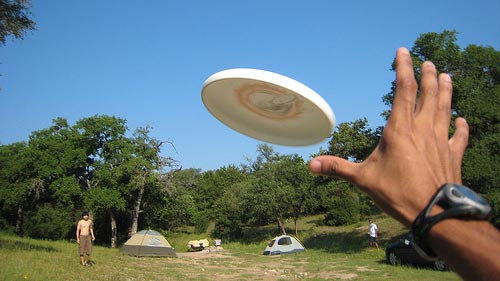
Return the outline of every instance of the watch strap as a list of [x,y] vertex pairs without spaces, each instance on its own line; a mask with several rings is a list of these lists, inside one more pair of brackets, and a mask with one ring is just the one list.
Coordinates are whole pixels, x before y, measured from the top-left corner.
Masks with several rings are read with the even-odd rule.
[[[490,216],[491,208],[484,199],[467,187],[453,183],[449,183],[440,187],[438,191],[432,198],[427,206],[416,218],[412,226],[413,239],[412,244],[414,248],[424,259],[432,261],[437,259],[437,256],[430,246],[428,239],[428,235],[430,230],[434,225],[443,220],[449,218],[456,217],[481,220],[487,220]],[[445,211],[430,217],[430,212],[435,205],[441,206]],[[465,192],[468,196],[464,195]]]

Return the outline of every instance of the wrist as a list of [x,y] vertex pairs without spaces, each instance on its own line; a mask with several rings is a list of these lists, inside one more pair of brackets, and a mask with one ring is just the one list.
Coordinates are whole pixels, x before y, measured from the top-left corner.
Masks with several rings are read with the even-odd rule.
[[438,256],[434,253],[434,248],[431,242],[432,238],[431,235],[439,234],[440,227],[436,231],[431,231],[435,225],[443,221],[453,219],[487,221],[490,217],[491,211],[491,207],[483,198],[467,187],[453,183],[449,183],[442,186],[432,198],[429,203],[416,218],[412,225],[413,239],[413,245],[416,251],[424,258],[430,260],[434,259]]
[[[488,279],[481,279],[480,276],[497,276],[500,271],[500,265],[498,262],[498,254],[500,251],[500,232],[490,222],[486,221],[455,219],[448,219],[437,224],[429,231],[429,241],[433,250],[447,262],[453,270],[460,274],[466,280],[490,280]],[[466,264],[472,265],[471,267],[463,266]]]

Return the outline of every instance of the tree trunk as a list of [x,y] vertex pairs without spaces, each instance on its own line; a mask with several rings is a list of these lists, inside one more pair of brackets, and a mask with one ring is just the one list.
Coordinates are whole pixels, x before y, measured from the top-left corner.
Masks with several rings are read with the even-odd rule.
[[143,195],[145,191],[145,183],[147,175],[147,173],[146,172],[143,176],[142,174],[141,184],[138,195],[137,199],[134,204],[134,208],[132,213],[131,224],[130,228],[129,229],[128,237],[130,237],[137,233],[138,226],[138,222],[141,204]]
[[16,223],[16,228],[15,230],[17,235],[22,235],[22,230],[23,214],[23,210],[21,206],[18,207]]
[[282,233],[285,235],[287,234],[286,231],[285,226],[281,219],[279,217],[278,219],[279,227]]
[[297,221],[297,220],[298,219],[294,218],[294,222],[295,232],[295,236],[298,237]]
[[113,212],[111,211],[109,211],[111,226],[111,248],[116,248],[117,242],[117,226],[116,219]]

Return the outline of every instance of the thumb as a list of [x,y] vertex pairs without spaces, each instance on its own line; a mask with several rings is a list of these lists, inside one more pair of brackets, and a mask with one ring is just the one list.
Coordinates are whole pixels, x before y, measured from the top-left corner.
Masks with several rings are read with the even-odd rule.
[[333,176],[352,182],[354,181],[355,171],[358,164],[354,163],[350,161],[339,157],[326,155],[321,155],[323,156],[318,156],[311,160],[309,164],[309,168],[311,172],[317,175],[329,176]]

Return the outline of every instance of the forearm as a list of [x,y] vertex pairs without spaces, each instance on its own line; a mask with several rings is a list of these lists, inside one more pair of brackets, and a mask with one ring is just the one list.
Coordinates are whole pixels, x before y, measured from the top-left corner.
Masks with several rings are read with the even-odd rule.
[[438,255],[442,257],[451,267],[455,271],[466,280],[498,280],[500,273],[500,260],[498,256],[500,252],[500,233],[491,223],[484,221],[470,221],[455,219],[447,219],[433,226],[429,234],[430,242],[432,247]]

